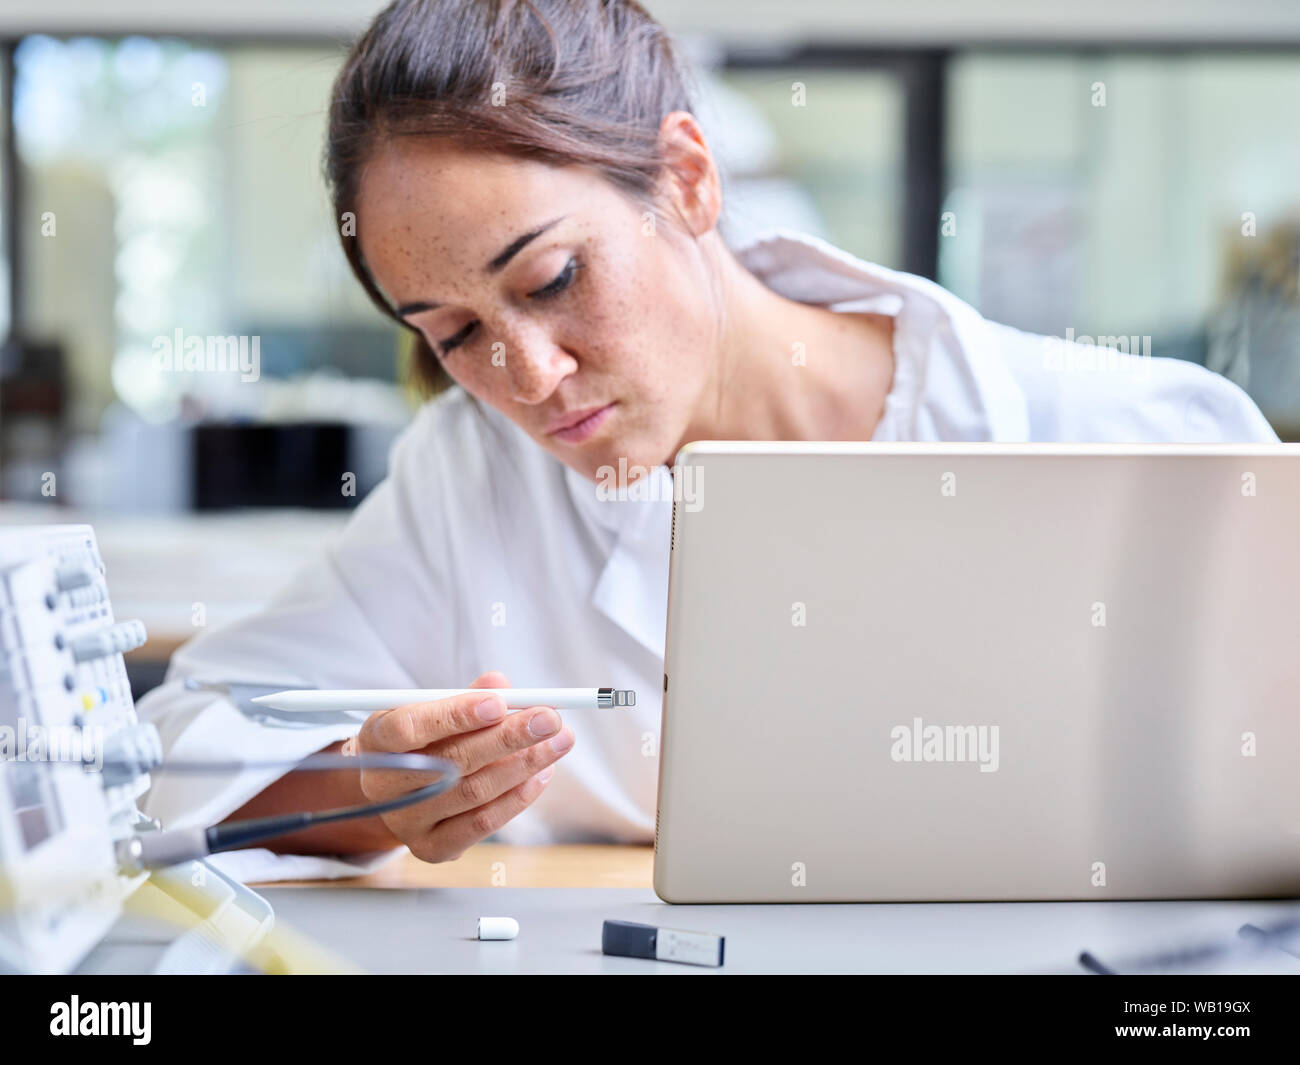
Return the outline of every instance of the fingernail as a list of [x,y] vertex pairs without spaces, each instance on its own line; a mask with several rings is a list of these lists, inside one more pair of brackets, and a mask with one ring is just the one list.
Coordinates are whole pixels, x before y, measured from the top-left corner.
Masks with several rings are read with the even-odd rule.
[[554,771],[554,766],[549,766],[536,774],[536,777],[541,784],[546,784],[552,778]]
[[480,702],[476,707],[476,714],[479,720],[486,724],[499,721],[506,715],[506,707],[500,699],[495,697],[490,697]]
[[557,754],[562,754],[568,750],[573,746],[574,740],[572,733],[565,731],[550,742],[551,749]]
[[551,735],[560,728],[559,717],[550,709],[537,711],[530,719],[528,725],[528,730],[531,736],[538,739]]

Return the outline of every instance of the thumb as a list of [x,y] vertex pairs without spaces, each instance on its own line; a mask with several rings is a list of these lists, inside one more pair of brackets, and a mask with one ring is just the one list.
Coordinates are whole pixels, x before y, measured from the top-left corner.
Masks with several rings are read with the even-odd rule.
[[469,687],[474,688],[510,688],[510,682],[504,673],[497,671],[488,671],[479,676]]

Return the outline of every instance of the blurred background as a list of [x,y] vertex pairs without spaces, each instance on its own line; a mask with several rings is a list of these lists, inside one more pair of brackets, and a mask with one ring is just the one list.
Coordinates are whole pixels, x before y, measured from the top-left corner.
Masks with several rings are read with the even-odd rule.
[[[365,300],[339,251],[320,167],[326,94],[348,43],[383,4],[362,0],[6,0],[0,11],[0,485],[0,522],[94,521],[121,614],[144,618],[153,638],[131,663],[139,690],[157,681],[170,650],[198,629],[255,608],[301,556],[333,534],[383,474],[387,448],[418,402],[404,387],[404,339]],[[651,0],[645,5],[675,33],[696,70],[700,117],[725,168],[728,241],[735,246],[776,225],[819,234],[863,258],[934,278],[992,319],[1041,334],[1152,337],[1151,352],[1206,364],[1246,388],[1284,439],[1300,439],[1300,10],[1295,0],[1097,0],[1085,6],[1024,0],[803,0]],[[258,375],[158,369],[154,355],[198,336],[258,355]]]

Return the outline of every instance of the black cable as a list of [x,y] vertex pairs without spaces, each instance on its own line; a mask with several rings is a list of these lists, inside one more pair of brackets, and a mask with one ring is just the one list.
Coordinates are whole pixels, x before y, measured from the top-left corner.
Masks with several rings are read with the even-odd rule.
[[1085,950],[1079,955],[1078,960],[1079,964],[1093,974],[1104,975],[1114,975],[1114,971],[1098,960],[1095,956]]
[[460,775],[458,766],[446,760],[426,755],[377,753],[353,755],[318,754],[290,763],[285,760],[230,762],[163,762],[150,773],[207,774],[290,767],[295,770],[321,771],[339,769],[401,769],[438,772],[441,778],[431,784],[392,799],[321,811],[303,811],[217,824],[205,829],[210,854],[235,849],[263,840],[314,826],[379,815],[409,806],[440,795],[456,783]]

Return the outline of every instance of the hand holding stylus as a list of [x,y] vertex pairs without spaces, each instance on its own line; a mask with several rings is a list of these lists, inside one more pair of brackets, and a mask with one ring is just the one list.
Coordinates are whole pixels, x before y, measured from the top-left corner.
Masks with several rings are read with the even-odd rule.
[[[509,682],[500,671],[480,675],[467,693],[431,702],[410,703],[374,713],[365,721],[354,745],[359,752],[421,752],[450,760],[460,766],[462,777],[452,789],[428,801],[382,815],[385,826],[419,858],[432,863],[453,860],[475,843],[497,831],[538,798],[550,780],[554,765],[574,744],[573,734],[553,708],[540,706],[509,715],[501,696],[481,694],[474,689],[509,688]],[[361,789],[368,799],[378,802],[410,791],[428,782],[420,773],[391,770],[361,770]]]

